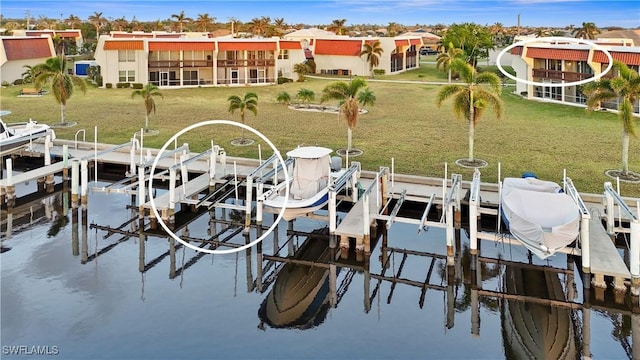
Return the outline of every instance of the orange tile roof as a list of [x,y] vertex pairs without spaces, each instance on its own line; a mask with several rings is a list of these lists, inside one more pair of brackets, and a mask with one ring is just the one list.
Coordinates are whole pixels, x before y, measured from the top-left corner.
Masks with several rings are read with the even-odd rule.
[[276,50],[276,42],[247,42],[241,41],[243,42],[218,42],[218,49],[221,51],[247,50],[251,51],[260,50]]
[[287,50],[299,50],[303,47],[301,47],[301,43],[298,41],[292,41],[280,40],[279,43],[280,49]]
[[396,47],[407,46],[409,45],[409,43],[408,39],[396,39],[395,42]]
[[14,39],[6,38],[2,40],[6,55],[7,60],[12,60],[33,59],[53,57],[55,54],[49,45],[49,38],[41,38],[36,37],[32,38],[24,38]]
[[106,41],[104,45],[104,50],[144,50],[144,46],[143,41],[124,41],[119,40],[115,41]]
[[522,55],[523,48],[522,46],[518,46],[511,49],[511,54],[514,55]]
[[[611,51],[610,53],[613,59],[619,61],[628,65],[640,65],[640,53],[622,52],[615,52]],[[608,57],[601,51],[594,51],[593,61],[595,62],[604,63],[608,63],[609,61]]]
[[410,45],[421,45],[421,41],[422,42],[420,39],[409,39]]
[[361,52],[362,48],[362,40],[338,40],[316,39],[315,52],[314,50],[315,55],[332,55],[355,56],[359,56]]
[[149,51],[178,51],[201,50],[207,50],[211,51],[215,50],[215,43],[211,41],[212,42],[186,42],[182,41],[176,42],[155,42],[149,41]]
[[549,59],[565,60],[580,61],[587,61],[589,52],[586,50],[555,49],[544,48],[527,48],[526,56],[530,58]]

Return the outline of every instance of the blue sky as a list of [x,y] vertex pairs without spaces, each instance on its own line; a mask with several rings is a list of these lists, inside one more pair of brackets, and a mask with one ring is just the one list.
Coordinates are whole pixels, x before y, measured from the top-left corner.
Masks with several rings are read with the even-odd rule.
[[500,1],[448,0],[379,0],[269,1],[217,0],[201,1],[125,0],[96,1],[82,0],[48,0],[44,1],[0,0],[0,13],[7,18],[25,18],[28,10],[32,18],[43,16],[54,18],[65,18],[72,14],[84,19],[95,12],[102,12],[106,19],[124,17],[130,21],[134,15],[138,20],[147,21],[169,18],[183,10],[188,17],[197,18],[198,14],[207,13],[219,22],[228,22],[231,16],[245,23],[255,17],[268,16],[273,19],[283,17],[288,24],[302,23],[313,25],[329,24],[335,19],[347,19],[347,25],[368,23],[386,25],[390,22],[396,22],[404,25],[473,22],[484,25],[500,22],[505,26],[516,26],[519,13],[521,26],[542,27],[564,27],[571,24],[578,26],[584,22],[594,22],[598,27],[615,26],[630,28],[640,27],[640,1],[546,0],[506,0]]

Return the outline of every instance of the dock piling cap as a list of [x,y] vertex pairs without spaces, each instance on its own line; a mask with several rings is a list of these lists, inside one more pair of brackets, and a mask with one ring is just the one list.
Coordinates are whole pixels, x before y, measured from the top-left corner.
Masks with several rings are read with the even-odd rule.
[[286,155],[293,158],[299,158],[314,159],[323,157],[330,154],[334,151],[328,148],[313,146],[306,146],[302,147],[299,147],[288,152]]

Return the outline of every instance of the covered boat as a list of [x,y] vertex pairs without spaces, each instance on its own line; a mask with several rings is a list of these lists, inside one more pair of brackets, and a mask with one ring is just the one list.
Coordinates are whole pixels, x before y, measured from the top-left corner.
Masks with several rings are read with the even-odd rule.
[[557,183],[541,180],[531,177],[523,178],[505,178],[503,184],[501,195],[501,211],[502,217],[511,234],[533,253],[541,259],[545,259],[574,241],[579,234],[580,214],[578,206],[569,195],[565,194]]
[[[288,152],[287,156],[293,160],[292,169],[288,169],[290,174],[289,191],[289,196],[285,212],[283,216],[286,221],[291,220],[297,216],[315,211],[323,207],[328,201],[328,190],[330,185],[331,167],[331,160],[330,155],[333,151],[327,148],[314,146],[306,146],[297,148]],[[280,209],[285,205],[286,190],[283,186],[278,188],[267,196],[264,201],[264,206]]]

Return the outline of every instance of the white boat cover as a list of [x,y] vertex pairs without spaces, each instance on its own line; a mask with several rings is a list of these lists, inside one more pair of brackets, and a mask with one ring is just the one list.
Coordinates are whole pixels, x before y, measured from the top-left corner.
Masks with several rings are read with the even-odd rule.
[[535,178],[504,178],[501,198],[502,214],[512,235],[520,241],[530,250],[540,258],[544,259],[552,255],[558,250],[565,247],[577,238],[579,231],[580,215],[578,207],[571,197],[564,193],[559,185],[553,182],[540,180]]

